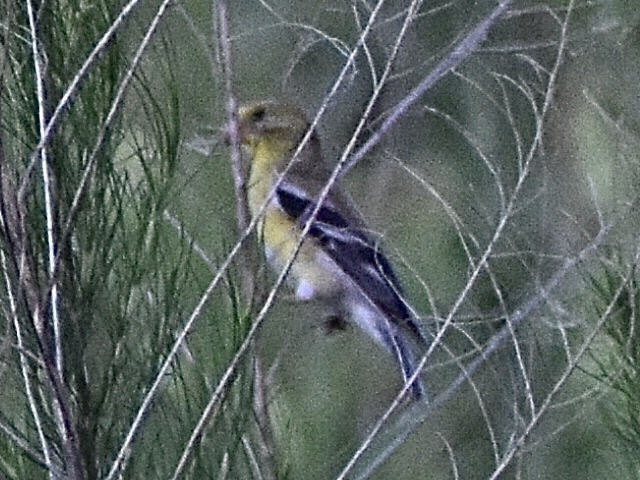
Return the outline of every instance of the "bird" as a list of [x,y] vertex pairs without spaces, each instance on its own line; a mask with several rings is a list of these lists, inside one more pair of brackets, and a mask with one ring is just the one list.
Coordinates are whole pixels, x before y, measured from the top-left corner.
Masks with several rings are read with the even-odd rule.
[[[257,221],[258,236],[264,248],[266,261],[276,273],[281,273],[295,254],[286,278],[298,301],[320,301],[328,310],[326,326],[340,328],[351,321],[391,354],[399,364],[405,384],[418,368],[414,349],[427,341],[403,296],[403,291],[389,261],[382,251],[379,238],[372,233],[348,197],[335,184],[318,208],[319,197],[331,175],[331,170],[323,159],[319,139],[315,131],[311,131],[303,147],[298,148],[311,126],[304,112],[299,107],[272,100],[263,100],[240,105],[237,118],[237,138],[249,163],[247,197],[251,218]],[[423,381],[418,375],[410,387],[415,400],[426,399]],[[307,232],[296,254],[305,227]]]

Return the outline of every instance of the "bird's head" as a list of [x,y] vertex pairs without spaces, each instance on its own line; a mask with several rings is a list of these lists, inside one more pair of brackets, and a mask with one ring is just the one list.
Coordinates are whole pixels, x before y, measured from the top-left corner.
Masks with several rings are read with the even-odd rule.
[[[286,104],[273,101],[261,101],[242,105],[238,111],[238,134],[240,143],[247,149],[254,168],[258,162],[260,167],[273,168],[279,170],[287,165],[310,126],[304,113],[299,109]],[[314,133],[309,139],[299,158],[308,156],[308,152],[318,149],[318,141]]]

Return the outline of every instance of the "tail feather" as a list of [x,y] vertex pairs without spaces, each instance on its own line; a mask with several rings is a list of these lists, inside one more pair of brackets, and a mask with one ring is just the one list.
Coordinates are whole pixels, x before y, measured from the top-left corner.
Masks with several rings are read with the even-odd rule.
[[[402,333],[393,326],[385,331],[380,333],[387,347],[397,360],[403,373],[404,382],[407,383],[416,371],[418,366],[413,351],[404,338]],[[411,385],[412,392],[415,399],[419,401],[424,400],[426,396],[425,388],[420,375],[418,375]]]
[[[399,323],[394,323],[385,315],[367,301],[353,301],[350,306],[350,316],[360,328],[386,349],[396,360],[400,366],[406,384],[417,370],[417,364],[412,347],[412,343],[420,343],[425,338],[421,335],[416,335],[414,329],[419,332],[417,324],[413,324],[406,326]],[[418,400],[424,400],[426,396],[425,389],[421,377],[417,376],[411,386],[414,398]]]

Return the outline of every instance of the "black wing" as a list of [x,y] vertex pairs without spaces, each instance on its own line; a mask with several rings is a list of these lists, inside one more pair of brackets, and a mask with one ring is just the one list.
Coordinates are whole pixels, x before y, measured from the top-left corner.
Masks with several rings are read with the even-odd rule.
[[[323,205],[319,210],[309,230],[309,235],[317,240],[322,246],[324,250],[336,263],[356,284],[365,296],[369,298],[383,313],[400,323],[411,317],[410,312],[401,298],[402,290],[389,262],[375,241],[361,229],[353,227],[341,214],[331,207]],[[313,201],[303,196],[296,190],[285,184],[279,187],[277,191],[278,202],[286,214],[295,219],[302,229],[317,206]],[[408,326],[413,330],[418,330],[411,320]]]

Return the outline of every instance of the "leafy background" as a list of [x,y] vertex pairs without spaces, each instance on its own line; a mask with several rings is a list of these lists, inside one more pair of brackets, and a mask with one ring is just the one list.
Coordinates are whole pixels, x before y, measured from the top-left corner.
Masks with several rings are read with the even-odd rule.
[[[141,2],[0,0],[0,136],[2,264],[0,343],[0,476],[7,478],[435,478],[640,478],[640,346],[638,336],[638,211],[640,107],[640,15],[631,1],[486,2],[330,1]],[[390,358],[354,327],[327,335],[315,306],[295,304],[264,267],[242,207],[245,163],[222,139],[221,129],[230,121],[232,100],[281,99],[301,106],[317,124],[326,159],[357,158],[339,180],[383,239],[410,301],[435,341],[424,355],[429,404],[402,401],[400,376]]]

